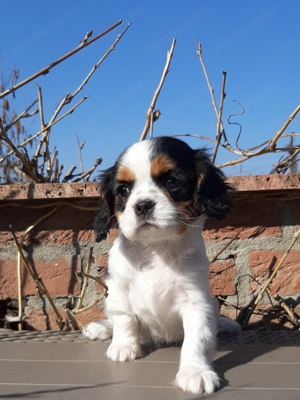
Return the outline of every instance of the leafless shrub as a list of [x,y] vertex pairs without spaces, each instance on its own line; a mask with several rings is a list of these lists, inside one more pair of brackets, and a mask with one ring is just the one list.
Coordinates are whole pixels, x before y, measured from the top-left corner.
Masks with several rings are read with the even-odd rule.
[[[12,78],[7,83],[2,75],[0,91],[0,99],[2,103],[2,117],[0,121],[0,174],[1,183],[10,183],[14,181],[19,181],[32,183],[61,182],[77,182],[81,180],[88,181],[95,170],[102,162],[101,158],[96,160],[93,166],[86,171],[83,172],[81,152],[83,146],[79,143],[78,147],[81,170],[78,174],[74,173],[76,166],[71,166],[63,177],[62,173],[65,166],[58,161],[58,152],[55,147],[51,154],[50,147],[50,139],[52,127],[61,120],[75,111],[83,102],[87,100],[87,96],[83,96],[77,103],[70,107],[71,103],[84,87],[100,65],[113,50],[131,24],[126,26],[122,33],[117,35],[116,39],[107,51],[93,67],[73,93],[66,93],[55,109],[49,122],[45,123],[44,114],[42,88],[37,85],[37,98],[18,116],[14,111],[10,112],[10,105],[9,96],[15,97],[18,89],[26,85],[39,76],[46,74],[57,65],[117,27],[122,21],[120,20],[101,33],[91,39],[92,31],[87,32],[84,38],[78,46],[68,53],[53,62],[33,75],[18,83],[19,69],[13,69]],[[27,134],[22,122],[23,118],[29,118],[38,113],[40,118],[40,130],[31,136]],[[36,145],[35,151],[31,154],[34,145]],[[12,86],[8,88],[10,81],[12,81]]]

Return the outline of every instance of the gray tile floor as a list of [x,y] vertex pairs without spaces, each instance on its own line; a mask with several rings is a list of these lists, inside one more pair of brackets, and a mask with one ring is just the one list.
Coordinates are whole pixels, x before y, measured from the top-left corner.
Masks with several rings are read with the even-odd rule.
[[115,363],[106,359],[105,354],[109,342],[89,341],[76,332],[0,332],[0,399],[41,399],[80,400],[98,399],[113,400],[117,399],[126,400],[149,399],[154,400],[174,400],[202,398],[240,400],[296,400],[300,399],[300,332],[281,331],[269,332],[245,331],[238,335],[224,335],[220,337],[214,364],[223,381],[223,387],[215,394],[198,396],[183,392],[172,385],[178,366],[180,348],[176,347],[163,348],[152,352],[141,359],[130,363]]

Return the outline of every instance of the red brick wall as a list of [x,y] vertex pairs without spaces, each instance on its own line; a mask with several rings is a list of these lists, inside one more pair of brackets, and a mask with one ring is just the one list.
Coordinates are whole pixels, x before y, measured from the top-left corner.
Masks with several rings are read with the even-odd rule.
[[[0,295],[1,309],[13,314],[17,297],[17,252],[12,235],[7,226],[12,224],[19,240],[28,227],[35,223],[55,207],[60,206],[54,213],[35,227],[24,243],[24,251],[33,270],[43,280],[63,317],[65,317],[64,307],[69,295],[78,296],[82,282],[76,275],[76,271],[83,270],[87,262],[90,247],[93,246],[95,260],[90,273],[99,276],[98,267],[107,267],[107,252],[119,231],[112,230],[107,240],[99,244],[93,242],[93,223],[98,201],[99,184],[95,183],[83,184],[26,185],[0,186]],[[237,191],[233,198],[233,212],[223,221],[208,220],[203,233],[209,258],[213,257],[223,248],[226,243],[238,234],[237,238],[219,256],[211,265],[211,290],[214,295],[228,296],[231,302],[243,304],[248,300],[252,291],[269,276],[291,241],[295,231],[300,225],[300,204],[298,198],[300,193],[298,176],[279,176],[275,176],[230,178]],[[57,329],[54,313],[49,303],[38,294],[31,278],[22,267],[22,296],[27,329]],[[274,281],[272,289],[281,295],[297,297],[300,293],[300,243],[296,243]],[[84,324],[103,317],[101,304],[78,316],[79,323]],[[87,291],[85,305],[91,302],[102,290],[98,283],[90,281]]]

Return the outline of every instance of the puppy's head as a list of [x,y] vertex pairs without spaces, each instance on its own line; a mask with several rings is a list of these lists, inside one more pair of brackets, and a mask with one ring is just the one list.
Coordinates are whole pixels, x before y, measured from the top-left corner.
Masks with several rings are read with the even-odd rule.
[[186,231],[187,227],[195,225],[198,218],[204,216],[220,219],[225,217],[230,210],[229,195],[230,187],[226,184],[223,173],[212,165],[205,150],[193,150],[183,141],[169,137],[160,137],[134,144],[125,150],[118,159],[114,166],[103,172],[101,179],[100,211],[95,224],[96,242],[105,239],[108,229],[117,223],[124,236],[131,240],[147,243],[169,239],[182,234]]

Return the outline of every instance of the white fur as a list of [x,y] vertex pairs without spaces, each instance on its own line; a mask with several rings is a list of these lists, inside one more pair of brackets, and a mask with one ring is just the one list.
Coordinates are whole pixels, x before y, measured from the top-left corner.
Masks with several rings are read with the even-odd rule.
[[[179,211],[176,206],[152,180],[149,173],[150,163],[147,156],[151,142],[147,141],[131,147],[125,154],[121,162],[136,172],[136,182],[127,202],[125,210],[119,217],[119,225],[122,233],[112,246],[109,255],[109,273],[106,283],[109,288],[109,295],[106,301],[105,309],[108,320],[98,321],[90,324],[83,330],[83,334],[92,339],[98,338],[105,340],[112,337],[112,341],[107,351],[107,356],[114,361],[130,361],[142,356],[141,343],[153,341],[157,343],[183,342],[182,346],[179,369],[175,382],[181,389],[194,393],[212,393],[219,385],[219,378],[212,368],[211,361],[214,352],[218,318],[214,302],[210,294],[209,283],[209,262],[207,258],[201,233],[204,223],[204,216],[194,220],[183,229]],[[144,199],[153,200],[156,204],[152,214],[145,218],[148,224],[134,213],[134,204]]]

